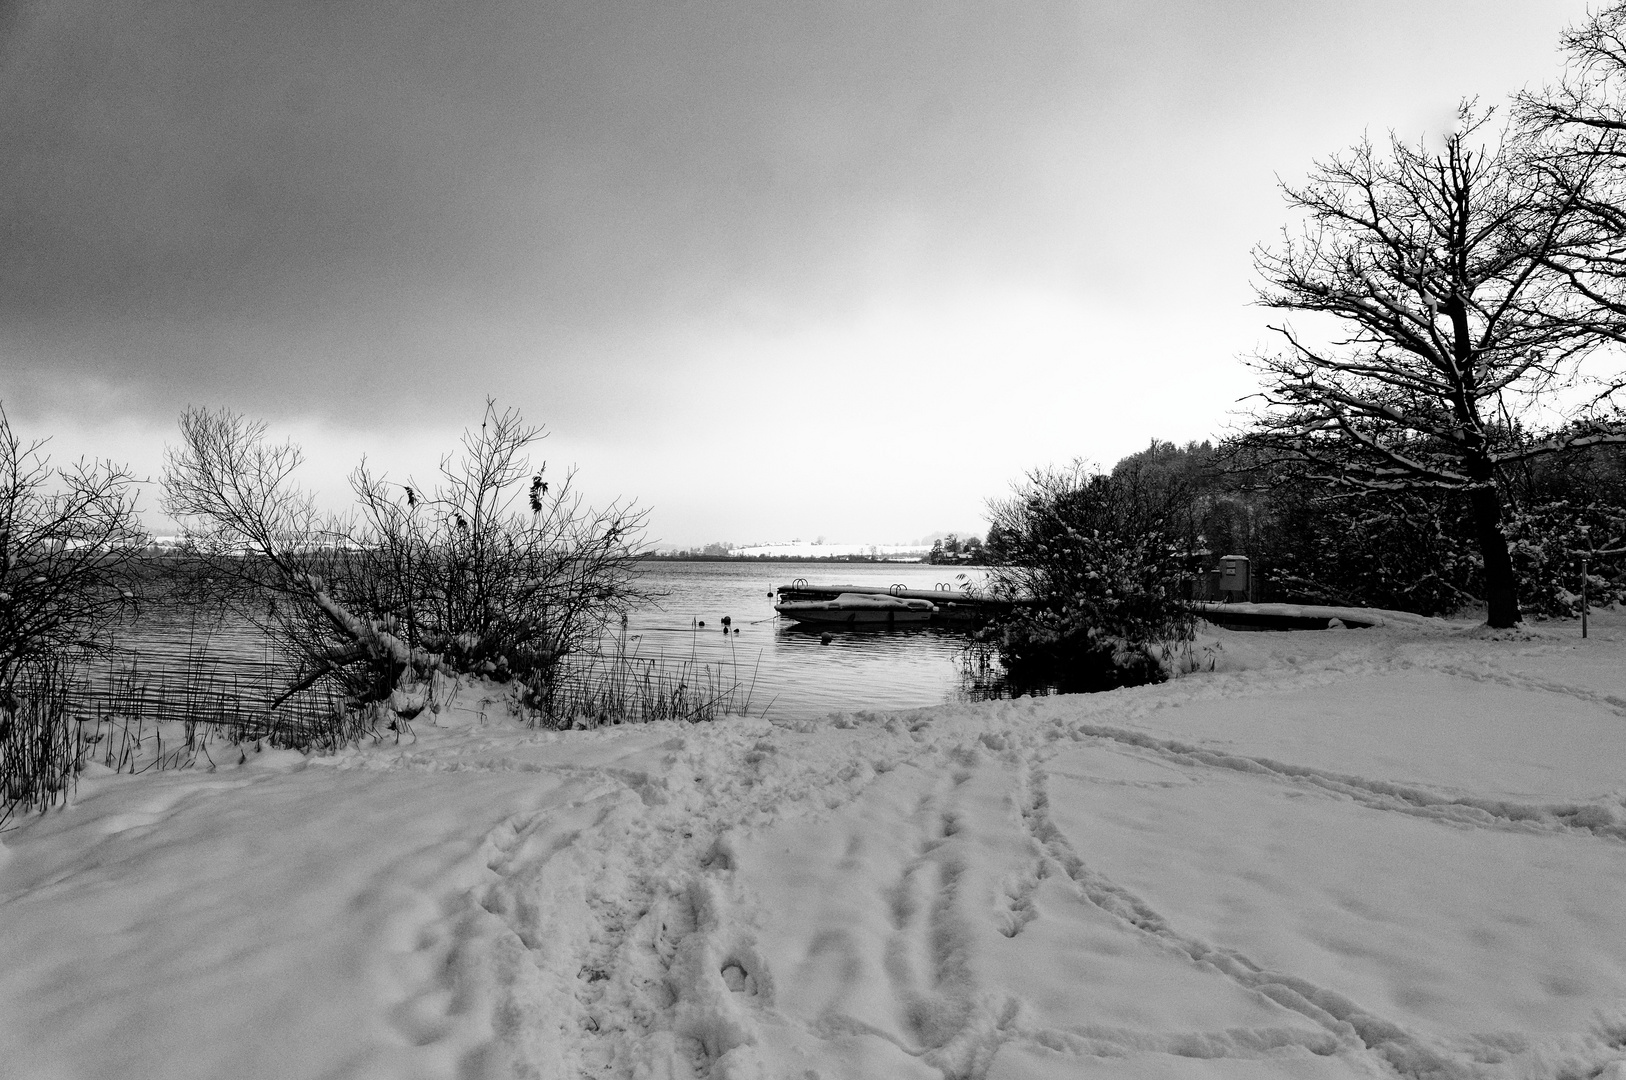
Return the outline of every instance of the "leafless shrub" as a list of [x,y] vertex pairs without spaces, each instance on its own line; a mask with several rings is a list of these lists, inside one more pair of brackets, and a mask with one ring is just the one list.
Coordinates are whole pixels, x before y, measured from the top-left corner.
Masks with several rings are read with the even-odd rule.
[[230,413],[190,409],[181,417],[182,445],[166,454],[164,507],[173,517],[197,524],[186,547],[217,594],[271,636],[298,669],[285,696],[325,682],[337,684],[357,708],[383,702],[407,720],[424,707],[434,671],[447,669],[493,676],[550,679],[560,661],[596,641],[608,620],[644,598],[635,574],[646,512],[620,501],[596,510],[575,493],[570,473],[554,486],[544,479],[545,464],[533,471],[528,452],[543,432],[489,402],[482,427],[465,433],[461,457],[442,459],[440,483],[432,490],[391,482],[364,463],[351,476],[359,510],[351,519],[323,518],[292,477],[303,456],[292,443],[269,444],[265,426]]
[[392,484],[363,465],[351,477],[362,519],[334,558],[335,573],[345,575],[348,595],[365,596],[372,609],[392,619],[412,643],[441,655],[452,668],[504,679],[518,676],[547,679],[562,660],[597,645],[610,621],[652,597],[640,586],[636,571],[647,512],[619,500],[601,508],[589,506],[574,488],[574,470],[550,483],[545,464],[533,468],[528,452],[545,434],[511,409],[501,412],[489,401],[481,428],[464,432],[460,456],[442,458],[439,481],[431,491],[412,484]]
[[134,598],[128,566],[145,539],[136,516],[133,480],[127,469],[105,461],[83,461],[53,469],[43,441],[23,442],[0,407],[0,809],[0,822],[16,806],[44,808],[62,796],[71,781],[77,757],[70,728],[68,699],[81,659],[107,646],[109,628]]
[[182,444],[165,451],[164,508],[173,518],[195,524],[185,545],[199,581],[273,638],[298,671],[280,701],[330,678],[360,705],[389,698],[408,671],[425,680],[438,665],[438,657],[414,648],[395,633],[392,619],[354,606],[348,597],[337,595],[323,571],[333,566],[347,532],[343,523],[324,519],[316,512],[313,497],[291,479],[304,457],[293,443],[270,444],[265,425],[228,412],[191,408],[180,418]]
[[8,686],[19,669],[75,649],[94,648],[104,643],[106,632],[131,600],[129,562],[139,551],[145,537],[136,515],[133,479],[126,469],[105,461],[81,462],[54,469],[44,451],[45,439],[26,444],[14,431],[0,406],[0,689]]

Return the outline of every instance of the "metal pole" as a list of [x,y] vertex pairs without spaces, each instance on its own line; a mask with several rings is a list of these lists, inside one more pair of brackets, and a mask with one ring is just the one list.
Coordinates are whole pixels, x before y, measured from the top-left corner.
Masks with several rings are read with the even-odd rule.
[[1584,556],[1581,561],[1582,578],[1581,583],[1581,635],[1584,640],[1588,635],[1588,561]]

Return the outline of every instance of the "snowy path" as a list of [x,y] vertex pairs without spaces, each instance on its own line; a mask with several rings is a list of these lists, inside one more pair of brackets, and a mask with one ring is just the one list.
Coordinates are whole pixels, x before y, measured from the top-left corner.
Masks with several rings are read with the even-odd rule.
[[1517,1077],[1626,1079],[1626,633],[1522,642],[1375,630],[1345,633],[1223,635],[1235,670],[1113,694],[843,716],[787,727],[759,720],[553,736],[456,713],[410,742],[315,759],[270,752],[218,770],[89,780],[75,805],[6,835],[0,878],[0,1075],[27,1078],[155,1077],[578,1078]]

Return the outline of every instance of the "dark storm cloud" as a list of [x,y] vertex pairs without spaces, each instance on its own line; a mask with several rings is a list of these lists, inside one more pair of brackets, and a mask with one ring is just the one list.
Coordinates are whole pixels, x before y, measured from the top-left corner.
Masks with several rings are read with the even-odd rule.
[[972,4],[841,2],[808,3],[230,2],[41,0],[4,10],[0,109],[0,370],[35,383],[72,375],[166,400],[223,391],[295,401],[323,387],[390,398],[382,387],[458,357],[497,368],[593,334],[716,304],[741,290],[840,304],[859,286],[848,271],[875,231],[914,214],[930,229],[947,220],[974,246],[978,232],[997,231],[1020,176],[1026,123],[1058,110],[1078,62],[1084,30],[1074,5]]
[[1034,465],[1082,455],[1104,463],[1159,438],[1208,436],[1252,387],[1236,358],[1261,344],[1265,314],[1250,308],[1248,250],[1286,220],[1275,182],[1370,131],[1435,129],[1463,93],[1491,100],[1554,74],[1557,31],[1583,14],[1585,0],[997,0],[699,0],[539,2],[484,0],[0,0],[0,401],[26,432],[57,435],[64,452],[106,453],[152,475],[181,403],[223,405],[263,418],[310,449],[311,486],[343,499],[345,473],[363,453],[394,473],[428,473],[489,392],[555,431],[547,456],[589,466],[595,490],[636,494],[661,508],[655,535],[683,543],[819,532],[872,542],[974,523],[985,498]]

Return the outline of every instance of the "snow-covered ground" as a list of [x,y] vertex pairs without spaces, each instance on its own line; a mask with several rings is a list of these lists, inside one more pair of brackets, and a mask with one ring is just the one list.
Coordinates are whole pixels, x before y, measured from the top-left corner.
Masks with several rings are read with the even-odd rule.
[[470,687],[410,739],[324,757],[214,750],[218,767],[133,776],[88,775],[72,808],[29,820],[5,836],[0,865],[0,1074],[32,1080],[130,1078],[986,1078],[1626,1077],[1626,627],[1619,619],[1583,643],[1572,625],[1513,641],[1425,626],[1286,634],[1219,634],[1219,671],[1133,691],[877,714],[858,710],[807,724],[749,720],[561,734],[526,731]]

